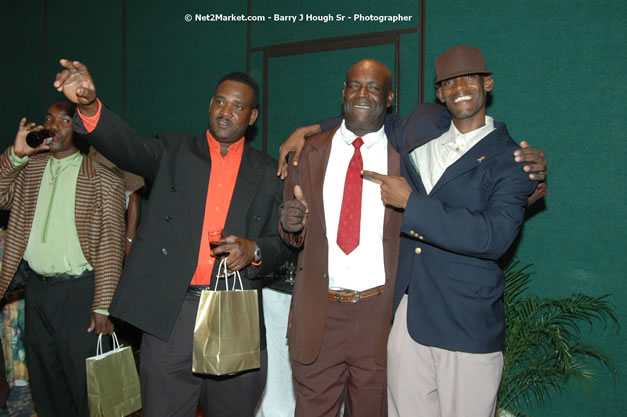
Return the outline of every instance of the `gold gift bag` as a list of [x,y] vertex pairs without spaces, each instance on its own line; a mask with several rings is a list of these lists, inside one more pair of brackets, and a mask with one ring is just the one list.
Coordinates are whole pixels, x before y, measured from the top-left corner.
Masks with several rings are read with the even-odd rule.
[[[260,367],[260,341],[259,314],[257,290],[244,290],[239,272],[229,273],[226,268],[226,257],[220,263],[215,283],[214,290],[203,290],[200,298],[194,331],[192,372],[196,373],[216,375],[232,374]],[[216,291],[219,278],[224,278],[226,282],[226,291]],[[230,290],[228,279],[230,275],[233,279],[233,284]],[[234,289],[238,281],[240,290]]]
[[97,355],[86,359],[86,367],[88,402],[91,417],[124,417],[142,408],[140,385],[136,367],[131,347],[121,347],[114,332],[113,335],[113,350],[102,354],[102,334],[98,337]]

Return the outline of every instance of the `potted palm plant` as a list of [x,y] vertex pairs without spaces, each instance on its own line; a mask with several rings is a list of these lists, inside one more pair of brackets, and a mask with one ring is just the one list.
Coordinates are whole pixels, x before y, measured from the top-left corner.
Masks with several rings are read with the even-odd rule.
[[598,322],[602,323],[605,329],[611,327],[616,331],[619,325],[616,313],[606,294],[600,297],[592,297],[582,294],[573,294],[565,297],[543,298],[533,294],[526,293],[531,274],[529,270],[530,265],[521,265],[518,260],[513,260],[505,270],[506,280],[504,302],[506,321],[506,337],[504,349],[504,366],[497,406],[499,417],[524,415],[521,410],[533,403],[545,404],[553,393],[565,390],[572,378],[586,384],[598,376],[597,368],[605,366],[615,377],[616,369],[611,359],[596,347],[583,342],[581,330],[585,323],[590,326]]

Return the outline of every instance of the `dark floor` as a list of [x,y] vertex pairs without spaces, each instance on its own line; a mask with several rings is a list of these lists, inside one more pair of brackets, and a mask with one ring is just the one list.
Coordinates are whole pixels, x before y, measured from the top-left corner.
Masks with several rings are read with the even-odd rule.
[[30,391],[30,387],[28,385],[24,386],[12,387],[7,402],[8,413],[9,417],[26,417],[37,416],[34,409]]
[[[37,417],[37,414],[34,409],[30,392],[29,386],[25,386],[23,387],[14,387],[11,389],[7,403],[8,413],[8,417]],[[128,417],[139,417],[143,416],[142,412],[139,411]]]

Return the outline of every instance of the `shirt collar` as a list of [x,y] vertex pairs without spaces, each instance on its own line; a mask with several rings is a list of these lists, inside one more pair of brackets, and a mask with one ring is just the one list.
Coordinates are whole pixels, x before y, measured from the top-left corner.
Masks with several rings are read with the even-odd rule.
[[[381,126],[381,128],[375,132],[371,132],[361,137],[364,142],[365,148],[369,148],[380,141],[385,141],[386,139],[384,131],[384,126]],[[358,136],[352,132],[346,127],[345,120],[343,120],[340,129],[340,133],[343,141],[349,145],[353,144],[352,143]]]
[[52,156],[50,157],[51,165],[55,167],[58,166],[62,168],[67,166],[69,165],[73,165],[82,161],[82,156],[81,152],[78,151],[73,154],[61,159],[58,159]]
[[486,115],[485,118],[485,124],[482,126],[472,131],[466,133],[462,133],[456,128],[455,124],[451,121],[449,132],[451,141],[453,141],[458,145],[465,145],[472,142],[476,138],[485,136],[486,132],[490,132],[494,129],[494,125],[493,118]]
[[[212,135],[207,128],[206,135],[207,139],[210,150],[215,153],[220,154],[220,143]],[[229,145],[227,155],[234,153],[238,153],[242,151],[244,144],[244,136],[237,141]]]

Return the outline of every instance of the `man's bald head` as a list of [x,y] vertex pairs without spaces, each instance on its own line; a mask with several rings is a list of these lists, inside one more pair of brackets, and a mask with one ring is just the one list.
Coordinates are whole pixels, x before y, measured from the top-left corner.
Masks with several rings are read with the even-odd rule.
[[379,130],[383,124],[387,110],[392,104],[394,94],[392,90],[392,78],[390,70],[381,62],[373,59],[365,59],[356,63],[348,70],[343,95],[344,116],[347,128],[354,133],[360,136]]

